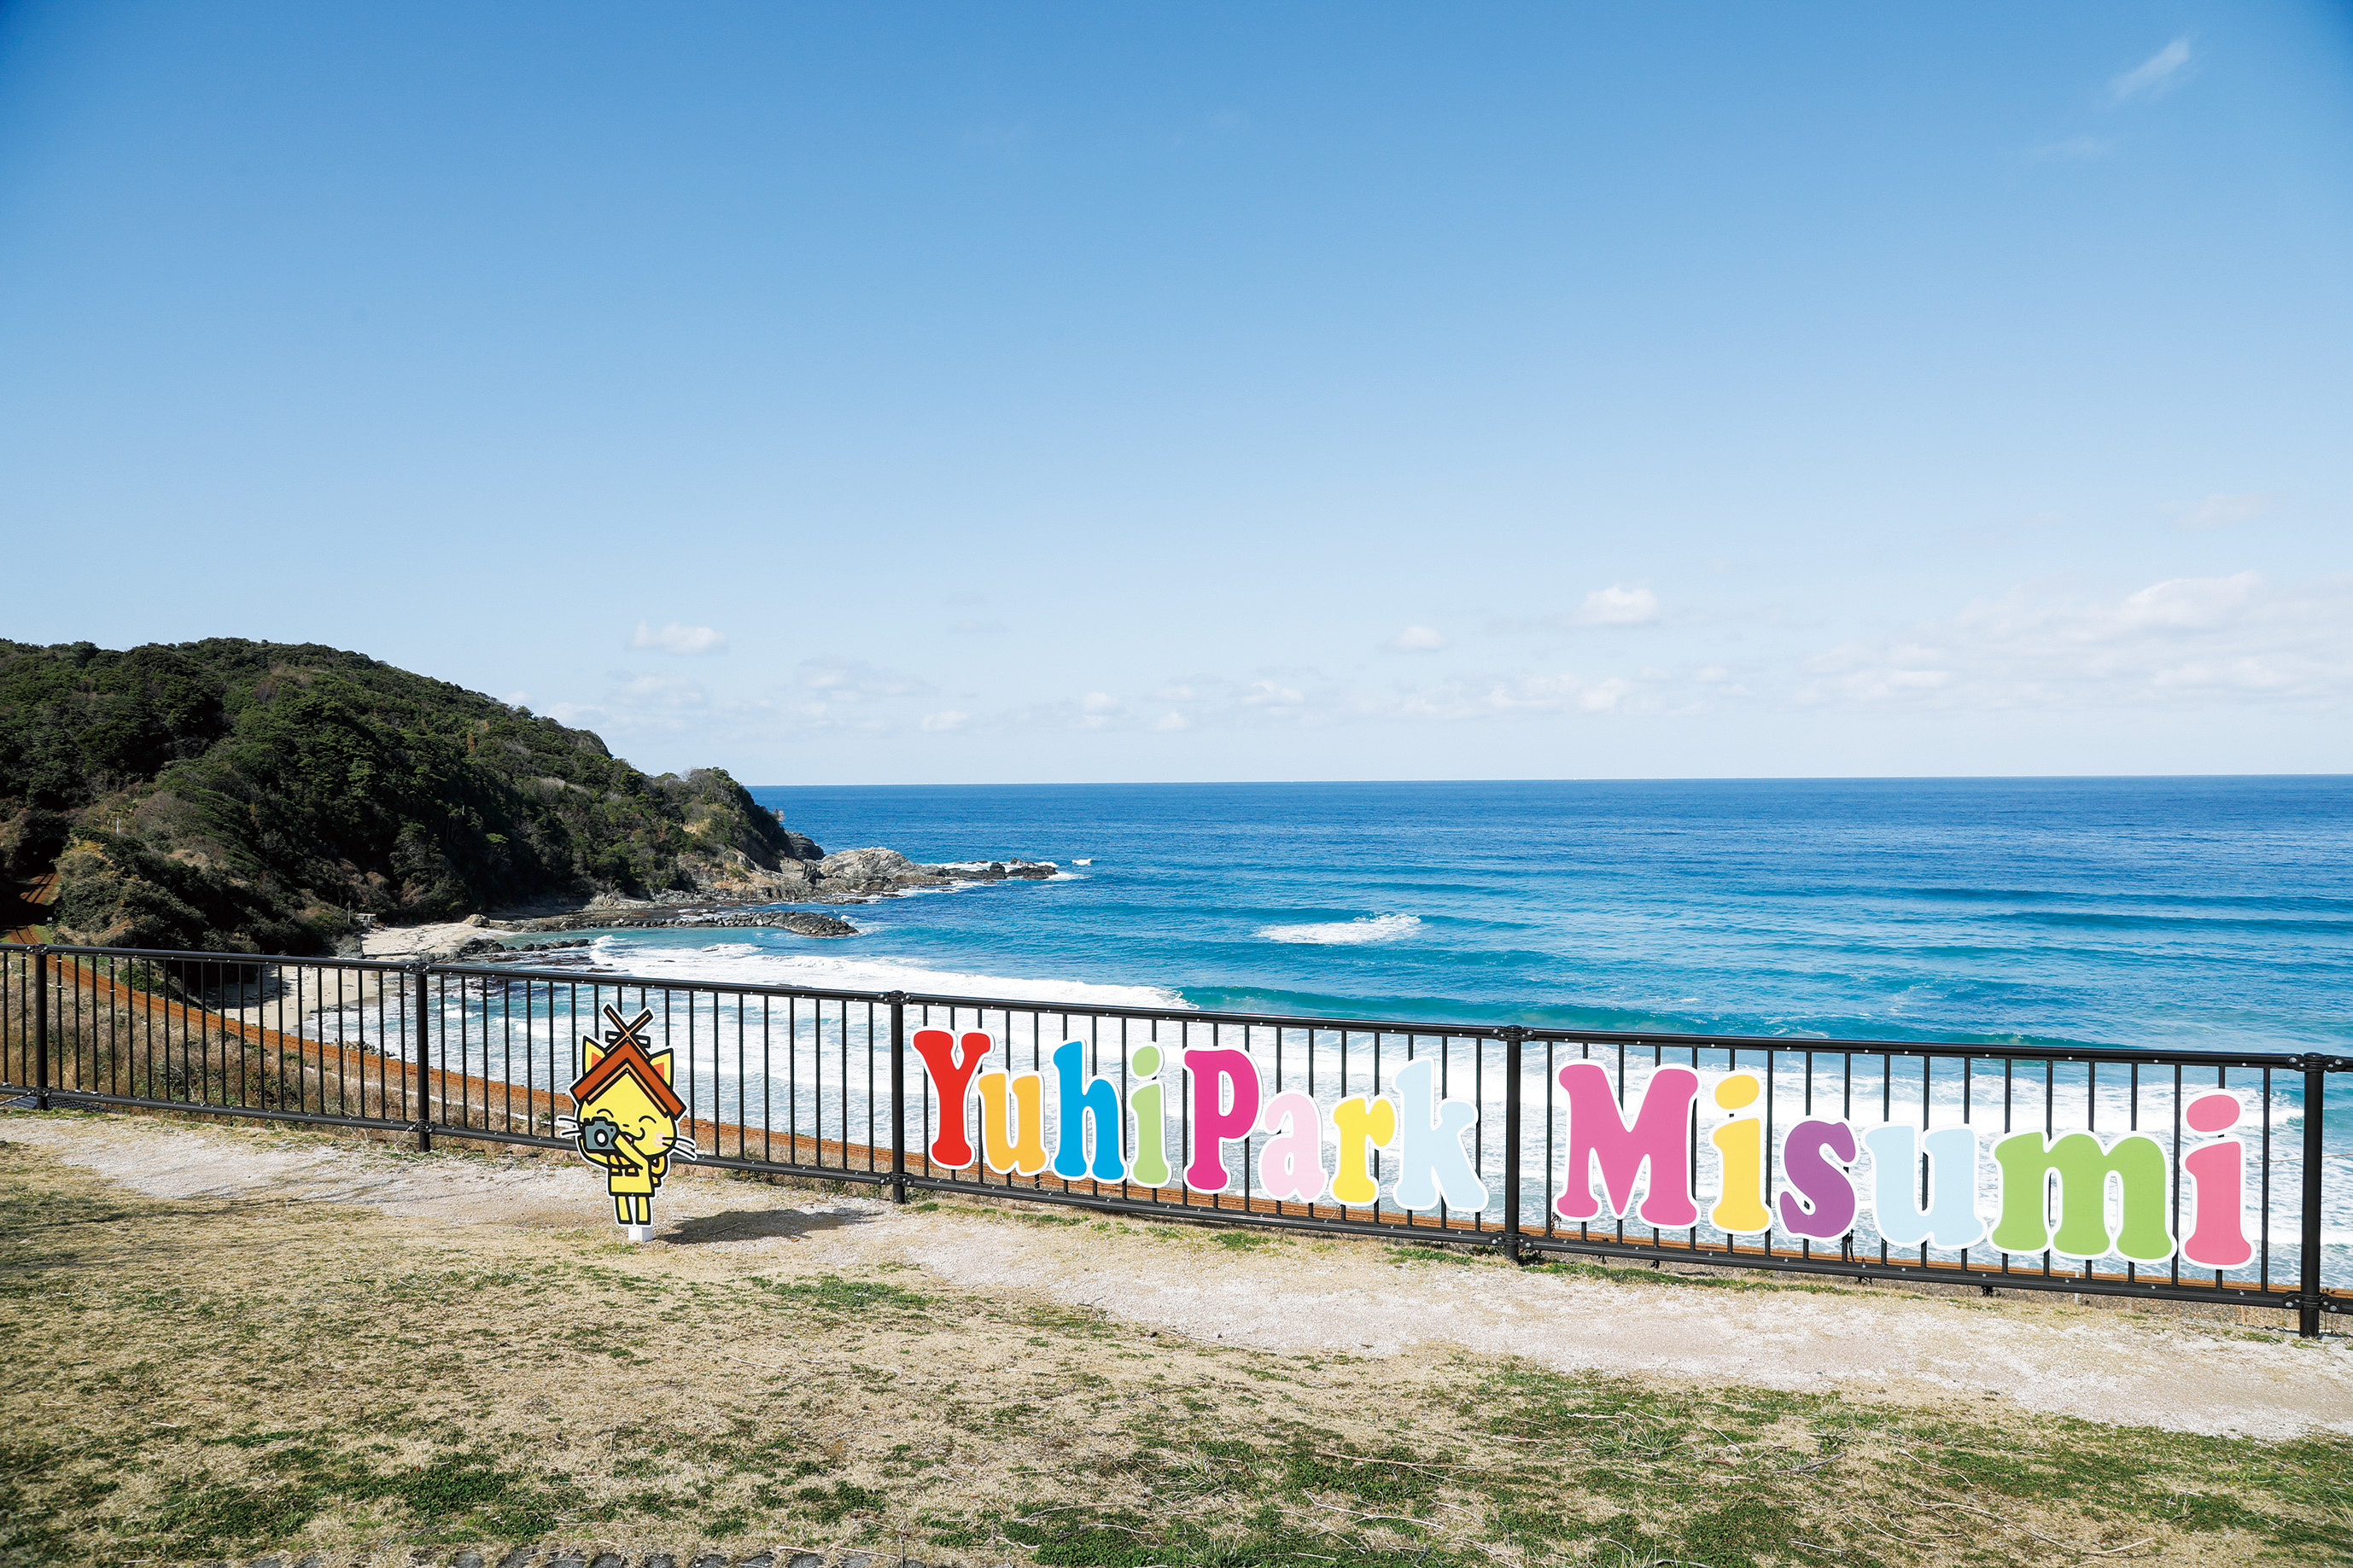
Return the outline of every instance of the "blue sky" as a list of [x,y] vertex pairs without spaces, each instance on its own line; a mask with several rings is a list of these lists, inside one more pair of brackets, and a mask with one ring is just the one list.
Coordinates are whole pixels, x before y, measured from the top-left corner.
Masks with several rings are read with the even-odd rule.
[[753,783],[2353,771],[2353,10],[2313,4],[1846,6],[67,5],[0,9],[0,535],[11,569],[5,636],[117,646],[221,634],[339,644],[594,726],[641,766],[722,763]]

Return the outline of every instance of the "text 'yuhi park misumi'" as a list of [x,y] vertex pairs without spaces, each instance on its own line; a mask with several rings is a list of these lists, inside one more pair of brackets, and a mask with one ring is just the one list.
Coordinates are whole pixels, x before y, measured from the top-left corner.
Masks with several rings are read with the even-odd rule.
[[[1661,1066],[1622,1097],[1602,1064],[1578,1060],[1557,1069],[1567,1121],[1548,1186],[1555,1213],[1568,1222],[1632,1219],[1661,1229],[1699,1226],[1694,1132],[1704,1112],[1719,1193],[1704,1223],[1735,1237],[1773,1231],[1813,1241],[1835,1241],[1854,1232],[1867,1204],[1876,1234],[1889,1244],[2134,1260],[2230,1268],[2248,1263],[2246,1146],[2232,1133],[2245,1111],[2237,1095],[2215,1089],[2190,1100],[2182,1120],[2197,1142],[2181,1154],[2186,1204],[2176,1211],[2167,1148],[2146,1132],[2017,1131],[1984,1142],[1974,1125],[1871,1124],[1808,1114],[1778,1133],[1778,1162],[1769,1162],[1760,1075]],[[1326,1108],[1301,1090],[1264,1094],[1268,1076],[1243,1049],[1134,1047],[1125,1086],[1085,1067],[1086,1045],[1068,1040],[1050,1053],[1055,1114],[1047,1116],[1047,1072],[985,1069],[997,1042],[987,1033],[932,1028],[913,1036],[939,1110],[926,1153],[935,1168],[1165,1187],[1216,1195],[1237,1186],[1228,1147],[1259,1136],[1253,1195],[1275,1201],[1372,1207],[1381,1196],[1374,1150],[1391,1155],[1390,1203],[1406,1211],[1482,1211],[1491,1196],[1463,1141],[1481,1119],[1477,1102],[1443,1095],[1433,1058],[1409,1060],[1393,1073],[1389,1093],[1343,1098]]]

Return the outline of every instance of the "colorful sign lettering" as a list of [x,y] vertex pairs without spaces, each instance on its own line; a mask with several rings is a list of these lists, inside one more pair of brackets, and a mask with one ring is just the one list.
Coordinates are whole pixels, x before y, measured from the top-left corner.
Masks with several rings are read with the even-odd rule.
[[[2244,1230],[2245,1193],[2244,1142],[2237,1138],[2218,1138],[2190,1150],[2181,1160],[2192,1185],[2191,1233],[2181,1244],[2185,1260],[2203,1268],[2225,1269],[2249,1263],[2254,1252]],[[2234,1127],[2244,1110],[2237,1096],[2220,1090],[2200,1095],[2187,1106],[2183,1119],[2191,1132],[2220,1135]]]
[[1554,1210],[1563,1218],[1588,1222],[1602,1214],[1591,1183],[1597,1166],[1615,1220],[1627,1218],[1636,1180],[1647,1164],[1650,1179],[1638,1216],[1643,1224],[1665,1229],[1696,1224],[1689,1136],[1700,1079],[1694,1070],[1677,1066],[1657,1068],[1632,1101],[1630,1119],[1620,1116],[1617,1093],[1601,1064],[1581,1060],[1560,1068],[1556,1079],[1567,1099],[1567,1164]]
[[[2246,1111],[2236,1095],[2215,1089],[2189,1100],[2180,1164],[2187,1236],[2176,1237],[2170,1161],[2165,1145],[2146,1132],[2021,1131],[1984,1140],[1972,1125],[1874,1124],[1808,1114],[1777,1129],[1768,1122],[1767,1083],[1751,1070],[1711,1075],[1669,1064],[1620,1084],[1599,1061],[1577,1060],[1559,1068],[1551,1205],[1557,1221],[1678,1229],[1702,1225],[1699,1175],[1716,1179],[1704,1223],[1728,1237],[1778,1235],[1819,1244],[1842,1241],[1867,1221],[1888,1245],[2159,1263],[2178,1256],[2196,1267],[2227,1270],[2250,1261],[2244,1142],[2231,1134]],[[1150,1044],[1129,1053],[1125,1080],[1101,1072],[1077,1039],[1052,1049],[1050,1073],[980,1069],[997,1044],[987,1032],[930,1028],[913,1036],[934,1104],[928,1155],[934,1168],[1168,1187],[1210,1195],[1239,1191],[1248,1164],[1252,1195],[1282,1203],[1375,1207],[1387,1173],[1389,1204],[1410,1212],[1485,1210],[1493,1196],[1474,1158],[1481,1107],[1443,1091],[1439,1058],[1411,1058],[1392,1073],[1387,1091],[1323,1104],[1300,1089],[1281,1089],[1246,1050],[1195,1047],[1176,1061]]]

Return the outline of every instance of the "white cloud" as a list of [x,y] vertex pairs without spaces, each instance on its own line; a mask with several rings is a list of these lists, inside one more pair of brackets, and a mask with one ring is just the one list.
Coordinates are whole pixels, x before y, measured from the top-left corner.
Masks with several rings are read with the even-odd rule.
[[2186,530],[2203,530],[2236,525],[2257,520],[2275,510],[2280,498],[2276,492],[2251,492],[2235,494],[2211,494],[2197,501],[2172,504],[2164,509],[2175,516],[2175,527]]
[[741,717],[747,722],[770,731],[850,731],[881,733],[919,721],[926,728],[937,728],[892,700],[932,694],[934,688],[918,678],[849,658],[823,657],[801,661],[792,688],[770,691],[755,702],[741,705]]
[[2337,702],[2353,697],[2353,577],[2331,577],[2297,584],[2275,584],[2251,571],[2226,577],[2171,579],[2112,600],[2067,599],[2029,585],[1969,605],[1949,619],[1918,626],[1895,637],[1853,640],[1809,662],[1813,679],[1796,693],[1799,702],[1989,709]]
[[1282,685],[1271,679],[1259,679],[1244,689],[1240,699],[1241,705],[1248,707],[1295,708],[1305,701],[1304,694],[1298,689]]
[[727,652],[727,638],[714,628],[670,622],[659,628],[652,627],[649,622],[641,620],[628,645],[633,650],[652,650],[684,656],[708,655]]
[[634,708],[681,708],[704,706],[707,696],[698,683],[683,676],[649,674],[631,677],[618,674],[614,677],[618,683],[607,700],[613,704]]
[[1621,710],[1638,689],[1635,682],[1620,677],[1589,678],[1572,673],[1526,676],[1467,675],[1428,689],[1404,692],[1391,707],[1396,718],[1446,721],[1500,717],[1539,717],[1579,713],[1605,713]]
[[1646,624],[1658,618],[1660,604],[1651,590],[1615,584],[1588,594],[1572,618],[1577,624],[1592,626],[1626,626]]
[[1448,646],[1448,640],[1433,628],[1418,625],[1409,626],[1387,642],[1386,648],[1399,652],[1424,652],[1440,650]]
[[881,668],[861,660],[840,658],[820,658],[802,661],[798,667],[798,683],[806,689],[824,693],[828,700],[859,701],[929,691],[928,684],[911,675]]
[[2161,96],[2187,79],[2182,75],[2193,58],[2189,35],[2175,38],[2141,64],[2114,78],[2109,84],[2112,100],[2117,102]]
[[1689,670],[1689,680],[1704,689],[1700,695],[1713,700],[1752,698],[1755,693],[1738,671],[1723,664],[1706,663]]
[[[1066,700],[984,710],[952,710],[924,716],[919,722],[927,731],[970,730],[1003,732],[1145,731],[1166,734],[1239,729],[1324,729],[1359,723],[1452,723],[1469,721],[1552,721],[1618,714],[1674,715],[1712,710],[1751,695],[1720,666],[1692,673],[1653,666],[1636,672],[1468,672],[1429,682],[1382,686],[1331,678],[1309,668],[1287,668],[1247,678],[1197,674],[1161,686],[1143,708],[1102,690]],[[799,728],[885,728],[873,708],[831,711],[822,703],[801,702],[788,715]]]

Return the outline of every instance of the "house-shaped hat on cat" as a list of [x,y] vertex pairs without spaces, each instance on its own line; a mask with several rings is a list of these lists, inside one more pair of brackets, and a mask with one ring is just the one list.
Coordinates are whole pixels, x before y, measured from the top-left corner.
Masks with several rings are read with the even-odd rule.
[[584,1107],[598,1097],[619,1078],[629,1076],[667,1115],[676,1119],[686,1114],[686,1106],[671,1088],[668,1079],[630,1032],[624,1029],[616,1044],[602,1048],[584,1040],[585,1072],[570,1088],[571,1097]]

